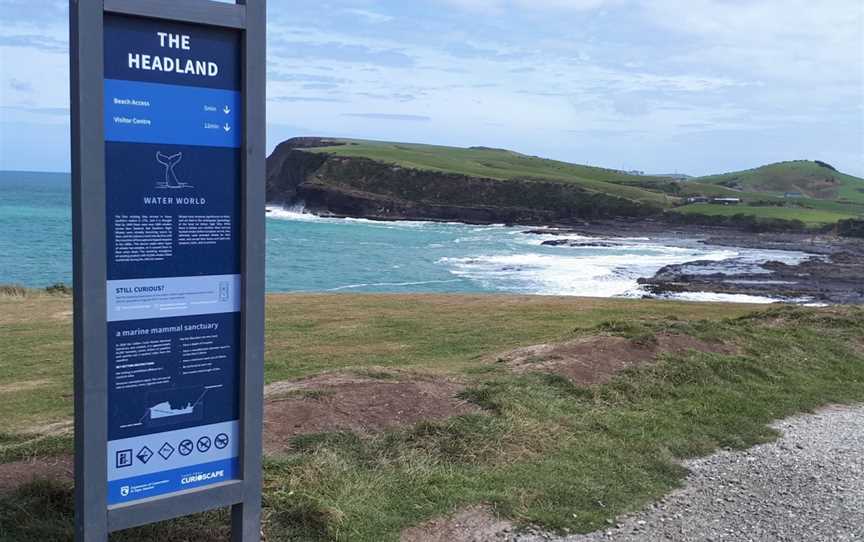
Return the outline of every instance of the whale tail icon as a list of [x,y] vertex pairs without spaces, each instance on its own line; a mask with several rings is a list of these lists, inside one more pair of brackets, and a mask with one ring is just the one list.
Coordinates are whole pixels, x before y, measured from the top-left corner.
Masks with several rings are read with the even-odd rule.
[[178,178],[175,169],[178,163],[179,164],[183,157],[182,153],[177,153],[173,155],[167,155],[157,151],[156,156],[156,161],[165,167],[165,172],[164,181],[159,182],[158,185],[161,188],[182,188],[189,187],[189,184],[181,182]]

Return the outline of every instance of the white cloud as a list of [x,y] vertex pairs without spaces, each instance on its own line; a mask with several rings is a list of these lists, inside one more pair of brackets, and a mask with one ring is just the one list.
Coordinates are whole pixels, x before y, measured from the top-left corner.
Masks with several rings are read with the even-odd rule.
[[373,24],[379,24],[393,21],[395,18],[391,16],[369,10],[353,8],[342,10],[346,13],[358,17],[368,23]]
[[648,19],[670,32],[695,39],[695,43],[676,57],[692,64],[708,65],[738,72],[749,71],[754,77],[781,78],[815,83],[844,81],[861,83],[864,72],[864,3],[859,0],[829,0],[818,2],[809,0],[656,0],[642,3]]

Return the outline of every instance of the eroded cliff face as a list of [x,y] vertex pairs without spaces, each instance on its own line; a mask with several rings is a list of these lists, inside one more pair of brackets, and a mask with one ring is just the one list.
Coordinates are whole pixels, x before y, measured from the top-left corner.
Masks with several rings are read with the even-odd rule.
[[303,149],[333,145],[329,141],[316,138],[297,138],[281,143],[267,161],[267,201],[274,204],[303,203],[310,211],[344,216],[386,219],[410,219],[447,220],[476,223],[510,223],[533,224],[569,223],[602,218],[639,218],[658,213],[657,209],[624,199],[586,191],[577,186],[566,183],[540,180],[509,180],[505,181],[432,171],[410,169],[367,159],[336,156],[313,152]]

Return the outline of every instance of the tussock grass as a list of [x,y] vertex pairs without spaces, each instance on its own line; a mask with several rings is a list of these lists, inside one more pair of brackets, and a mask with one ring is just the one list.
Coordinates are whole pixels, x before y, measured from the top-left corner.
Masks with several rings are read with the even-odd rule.
[[72,287],[63,283],[57,283],[41,289],[30,288],[17,284],[0,284],[0,297],[22,298],[44,294],[68,296],[72,296]]
[[27,296],[30,292],[30,290],[24,286],[12,284],[13,285],[0,285],[0,296],[6,297],[10,297],[19,298]]

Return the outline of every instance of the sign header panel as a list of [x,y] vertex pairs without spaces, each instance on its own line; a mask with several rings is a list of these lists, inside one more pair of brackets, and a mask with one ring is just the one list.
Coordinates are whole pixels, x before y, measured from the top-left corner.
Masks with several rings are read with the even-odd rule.
[[240,387],[242,266],[241,157],[243,106],[241,90],[240,32],[199,25],[119,15],[104,16],[104,87],[107,361],[107,504],[126,504],[240,478]]

